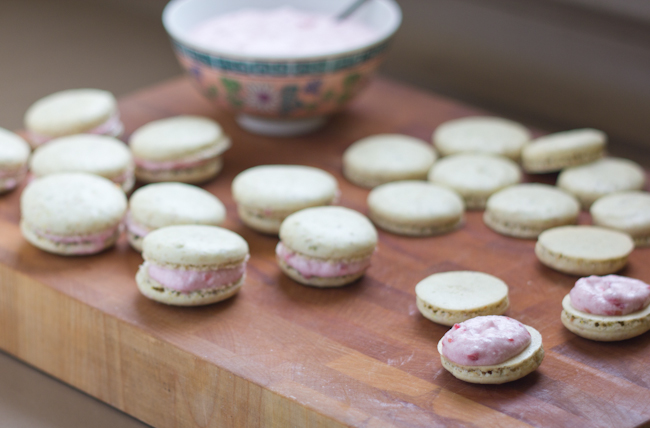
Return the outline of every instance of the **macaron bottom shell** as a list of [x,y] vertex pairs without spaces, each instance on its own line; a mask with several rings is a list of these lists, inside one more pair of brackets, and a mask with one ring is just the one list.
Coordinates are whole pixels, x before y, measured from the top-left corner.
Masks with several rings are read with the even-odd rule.
[[546,248],[543,244],[538,241],[535,247],[535,253],[540,262],[546,266],[557,271],[568,274],[581,276],[596,275],[605,275],[614,273],[622,269],[627,264],[628,258],[627,256],[602,260],[591,260],[572,257],[559,253],[554,252]]
[[376,213],[371,211],[369,216],[375,225],[384,230],[396,234],[408,236],[430,236],[442,234],[450,232],[458,228],[462,225],[463,221],[462,217],[450,219],[447,223],[440,223],[433,225],[423,225],[412,223],[401,222],[387,219]]
[[532,221],[528,222],[515,220],[507,218],[507,215],[500,215],[489,211],[485,211],[483,217],[484,223],[492,230],[502,235],[525,239],[532,239],[536,238],[543,232],[548,229],[555,227],[576,224],[577,218],[556,219],[548,221]]
[[292,279],[304,285],[322,288],[340,287],[351,283],[362,277],[365,273],[365,270],[357,273],[334,277],[320,277],[316,276],[306,277],[302,275],[299,271],[289,265],[279,257],[276,257],[278,264],[283,272]]
[[507,296],[497,303],[480,308],[466,311],[445,309],[437,307],[426,302],[422,299],[416,296],[416,306],[423,316],[432,321],[438,324],[449,326],[459,323],[478,316],[495,315],[502,315],[509,308],[509,300]]
[[178,306],[199,306],[206,305],[222,301],[231,297],[238,293],[245,281],[245,273],[239,280],[232,284],[222,287],[198,290],[187,293],[185,293],[162,286],[160,283],[150,277],[145,264],[140,266],[136,276],[136,283],[139,290],[145,297],[163,304]]
[[220,156],[195,166],[185,168],[152,170],[144,168],[140,166],[136,166],[135,175],[137,179],[145,183],[166,182],[177,182],[193,184],[197,184],[205,182],[216,176],[223,169],[223,160]]
[[277,235],[283,220],[292,213],[288,212],[283,215],[276,213],[270,213],[267,215],[258,210],[250,209],[245,206],[239,205],[238,208],[238,214],[242,222],[247,226],[256,231],[267,234]]

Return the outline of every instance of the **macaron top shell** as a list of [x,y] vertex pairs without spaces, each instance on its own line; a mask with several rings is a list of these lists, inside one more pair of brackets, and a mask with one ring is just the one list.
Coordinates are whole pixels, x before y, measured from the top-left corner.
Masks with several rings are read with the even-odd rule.
[[488,154],[474,153],[465,153],[445,157],[436,162],[429,172],[428,179],[432,182],[449,186],[460,192],[482,192],[489,193],[497,190],[505,186],[521,182],[522,174],[520,168],[515,162],[508,158]]
[[0,128],[0,168],[17,168],[22,166],[27,160],[30,154],[31,149],[27,142],[18,135],[3,128]]
[[337,181],[332,175],[320,169],[301,165],[263,165],[248,169],[236,176],[232,184],[232,191],[233,197],[237,203],[251,208],[282,210],[294,210],[314,206],[329,204],[336,198],[338,189]]
[[215,156],[230,148],[230,139],[224,134],[220,125],[209,118],[197,116],[176,116],[169,118],[153,121],[139,128],[132,134],[129,143],[134,157],[154,161],[162,161],[175,160],[194,155],[209,150],[213,150]]
[[639,191],[616,192],[605,196],[597,200],[591,207],[590,212],[595,223],[601,226],[610,227],[624,230],[629,233],[633,234],[638,233],[650,233],[650,193]]
[[185,224],[196,224],[219,225],[226,219],[226,209],[222,202],[214,195],[198,187],[182,183],[157,183],[144,186],[134,192],[129,201],[130,216],[136,222],[146,227],[155,229],[170,225]]
[[527,128],[517,122],[497,117],[466,117],[445,122],[436,128],[433,135],[433,142],[437,149],[444,155],[469,152],[491,153],[506,156],[517,160],[522,149],[531,139],[531,135]]
[[217,226],[201,225],[179,225],[160,228],[147,235],[143,241],[143,256],[145,260],[158,264],[164,264],[187,267],[194,266],[226,266],[243,262],[247,258],[249,251],[247,242],[239,235],[234,232]]
[[424,177],[437,157],[432,146],[419,139],[405,135],[397,134],[380,134],[364,138],[354,143],[345,150],[343,161],[349,169],[355,169],[359,173],[374,176],[385,176],[389,180],[403,179],[404,174],[411,175],[417,173]]
[[85,172],[100,175],[107,178],[112,178],[133,167],[133,160],[130,152],[124,143],[115,138],[107,136],[87,134],[79,134],[70,136],[58,138],[36,149],[30,161],[30,168],[33,174],[38,177],[61,172]]
[[127,204],[126,196],[114,183],[102,177],[85,173],[63,173],[46,176],[35,180],[26,187],[21,197],[21,212],[23,220],[31,227],[54,235],[69,236],[88,234],[104,231],[120,222],[126,210]]
[[461,197],[451,189],[428,182],[411,180],[387,183],[373,189],[368,196],[368,204],[371,210],[387,218],[400,222],[412,222],[416,224],[425,224],[448,221],[459,218],[464,213],[464,203]]
[[564,169],[558,177],[557,184],[561,188],[580,195],[591,196],[595,198],[602,194],[612,192],[624,190],[638,190],[642,189],[645,183],[645,173],[642,167],[636,163],[627,159],[617,158],[604,158],[588,164]]
[[51,137],[55,137],[88,131],[104,123],[117,112],[117,103],[113,95],[107,91],[96,89],[72,89],[51,94],[39,100],[28,109],[25,116],[25,125],[28,130]]
[[550,134],[536,139],[529,145],[525,147],[522,153],[524,159],[540,156],[557,155],[572,155],[575,151],[604,149],[607,141],[607,135],[603,132],[599,130],[588,128],[583,129],[578,129]]
[[424,301],[437,307],[449,310],[472,310],[496,303],[508,296],[508,286],[501,280],[491,275],[480,272],[466,271],[454,271],[434,274],[424,279],[417,284],[415,290],[417,296]]
[[524,183],[508,187],[492,195],[488,200],[486,209],[494,214],[502,214],[512,220],[536,221],[557,218],[566,218],[578,216],[580,209],[580,205],[574,197],[558,188],[549,185],[533,183]]
[[594,261],[604,261],[626,257],[634,250],[634,243],[630,236],[624,233],[595,226],[563,226],[547,230],[538,237],[538,245],[542,246],[548,251],[569,258]]
[[310,257],[325,259],[336,259],[359,258],[369,256],[375,249],[378,237],[376,230],[370,221],[363,215],[353,210],[342,207],[316,207],[302,210],[291,215],[284,220],[281,226],[279,234],[281,240],[289,249]]

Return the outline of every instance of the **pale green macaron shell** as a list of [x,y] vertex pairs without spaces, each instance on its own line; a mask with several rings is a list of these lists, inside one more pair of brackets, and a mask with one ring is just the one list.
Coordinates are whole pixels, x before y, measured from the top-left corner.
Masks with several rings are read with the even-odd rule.
[[454,191],[446,187],[422,181],[412,181],[408,180],[383,184],[373,189],[368,196],[369,216],[378,227],[394,233],[413,236],[425,236],[448,232],[459,226],[462,222],[464,211],[464,204],[462,198]]
[[423,316],[434,322],[444,325],[451,326],[477,316],[494,315],[502,315],[509,306],[508,293],[508,286],[501,279],[485,273],[469,271],[453,271],[434,274],[420,281],[415,288],[417,306]]
[[462,153],[484,153],[504,156],[518,161],[522,149],[531,139],[531,133],[522,125],[513,121],[496,117],[473,116],[447,121],[437,127],[432,136],[433,143],[443,156]]
[[446,186],[454,190],[464,198],[466,209],[479,210],[484,209],[488,198],[496,192],[506,187],[521,182],[522,176],[521,170],[517,163],[506,157],[479,153],[463,153],[445,157],[435,162],[428,175],[428,179],[433,183]]
[[626,265],[628,257],[634,248],[634,243],[630,236],[625,233],[594,226],[565,226],[550,229],[540,234],[535,247],[535,253],[540,261],[545,265],[553,269],[564,273],[581,276],[610,274],[618,271]]
[[26,174],[26,166],[31,150],[27,142],[18,135],[3,128],[0,128],[0,194],[13,189],[23,180]]
[[645,172],[641,166],[630,160],[619,158],[603,158],[591,163],[565,169],[558,175],[557,186],[576,196],[584,208],[588,209],[595,200],[608,194],[621,191],[640,190],[644,187],[646,179]]
[[597,200],[591,207],[590,211],[594,224],[600,226],[620,231],[629,234],[634,241],[636,246],[650,246],[650,193],[639,191],[629,191],[609,194]]
[[265,233],[278,233],[282,221],[289,215],[299,210],[311,207],[329,205],[335,202],[339,192],[337,180],[330,174],[320,169],[307,166],[295,165],[264,165],[247,169],[236,176],[232,184],[232,191],[233,197],[237,204],[239,216],[245,224],[255,230]]
[[419,139],[405,135],[397,134],[379,134],[364,138],[354,143],[345,150],[343,157],[343,174],[351,182],[361,187],[370,188],[389,182],[401,180],[425,180],[428,172],[438,156],[431,145]]
[[559,171],[564,168],[590,163],[602,157],[607,141],[607,136],[604,132],[594,129],[586,128],[555,133],[540,137],[534,140],[522,150],[522,160],[524,171],[531,173],[545,173]]
[[580,204],[573,196],[554,186],[534,183],[524,183],[508,187],[492,195],[488,200],[483,218],[486,225],[498,233],[519,238],[535,238],[543,231],[553,227],[576,223],[580,210]]

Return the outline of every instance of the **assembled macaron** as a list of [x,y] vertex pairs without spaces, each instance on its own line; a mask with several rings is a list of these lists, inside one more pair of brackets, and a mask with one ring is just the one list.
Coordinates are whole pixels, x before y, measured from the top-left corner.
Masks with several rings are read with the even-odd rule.
[[21,216],[20,227],[25,239],[38,248],[53,253],[63,255],[78,255],[95,254],[113,245],[121,234],[121,222],[128,206],[125,193],[109,180],[99,176],[85,173],[61,173],[49,175],[31,182],[24,190],[21,196]]
[[454,191],[446,187],[423,181],[407,180],[383,184],[374,188],[369,194],[367,200],[371,220],[380,228],[393,233],[411,236],[426,236],[448,232],[455,229],[462,223],[464,211],[464,204],[462,198]]
[[364,138],[354,143],[345,150],[343,157],[343,174],[350,182],[365,188],[371,188],[389,182],[401,180],[426,180],[427,174],[437,157],[436,153],[431,145],[419,139],[405,135],[397,134],[379,134]]
[[32,146],[36,147],[58,137],[83,133],[104,135],[118,137],[122,134],[124,127],[120,120],[116,98],[109,92],[97,89],[72,89],[58,92],[47,96],[35,102],[27,111],[25,115],[25,127],[27,131],[27,138]]
[[10,191],[17,187],[24,179],[27,173],[27,163],[31,150],[29,145],[18,135],[3,128],[0,128],[0,194]]
[[595,129],[587,128],[560,132],[540,137],[534,140],[522,150],[522,161],[524,170],[529,173],[546,173],[559,171],[564,168],[590,163],[602,157],[607,141],[607,135],[603,132]]
[[232,194],[237,206],[239,216],[243,223],[253,229],[264,233],[277,234],[284,219],[291,214],[305,208],[329,205],[335,203],[339,193],[337,181],[332,175],[320,169],[307,166],[295,165],[263,165],[247,169],[236,176],[232,183]]
[[501,279],[485,273],[469,271],[451,271],[431,275],[419,282],[415,287],[417,307],[423,316],[436,323],[451,326],[477,316],[494,315],[502,315],[509,307],[508,286]]
[[48,144],[38,147],[34,152],[30,160],[30,169],[35,178],[39,178],[47,175],[65,172],[85,172],[101,176],[114,182],[126,193],[131,191],[135,183],[133,159],[129,150],[125,144],[116,138],[100,135],[78,134],[52,140]]
[[231,145],[231,139],[225,135],[220,125],[209,118],[197,116],[176,116],[169,118],[153,121],[137,129],[131,136],[129,142],[136,166],[135,174],[137,179],[147,183],[168,181],[190,183],[194,184],[204,182],[216,176],[221,170],[223,166],[223,160],[221,156]]
[[221,227],[202,225],[180,225],[160,228],[147,235],[143,241],[143,254],[144,262],[140,267],[136,275],[137,287],[144,296],[161,303],[179,306],[194,306],[211,304],[231,297],[239,291],[245,281],[246,265],[249,255],[248,243],[239,235]]
[[168,182],[150,184],[142,187],[135,191],[129,201],[129,208],[126,218],[127,237],[131,246],[138,251],[142,251],[142,240],[152,231],[166,226],[190,224],[199,224],[217,226],[221,225],[226,217],[226,208],[218,198],[207,191],[192,185],[181,183]]
[[283,222],[279,231],[280,241],[276,248],[277,261],[282,271],[297,282],[316,287],[335,287],[349,284],[362,276],[370,265],[371,257],[375,250],[378,238],[375,228],[365,216],[353,210],[342,207],[316,207],[302,210],[288,216]]
[[438,126],[432,136],[433,143],[437,150],[444,156],[462,153],[483,153],[504,156],[518,161],[522,148],[531,141],[531,134],[526,127],[516,122],[498,117],[473,116],[447,121]]

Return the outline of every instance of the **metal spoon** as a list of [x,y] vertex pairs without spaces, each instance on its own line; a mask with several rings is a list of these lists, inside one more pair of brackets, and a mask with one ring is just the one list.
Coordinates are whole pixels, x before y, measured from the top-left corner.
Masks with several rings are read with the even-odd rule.
[[352,14],[361,6],[367,2],[369,0],[357,0],[353,3],[341,13],[336,16],[335,19],[337,21],[342,21],[349,17]]

